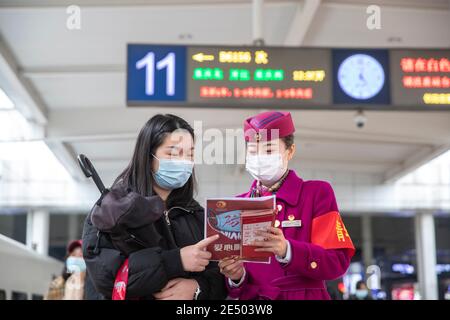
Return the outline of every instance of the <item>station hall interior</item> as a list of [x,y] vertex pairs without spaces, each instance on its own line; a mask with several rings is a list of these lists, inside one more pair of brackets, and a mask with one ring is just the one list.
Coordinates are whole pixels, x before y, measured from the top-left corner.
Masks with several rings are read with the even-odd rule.
[[[77,155],[83,154],[89,157],[106,186],[110,186],[130,161],[139,131],[148,119],[157,114],[174,114],[186,120],[196,131],[196,155],[204,161],[194,164],[198,188],[195,197],[202,206],[207,197],[233,196],[247,192],[253,179],[246,170],[244,162],[227,162],[228,143],[217,143],[214,137],[232,129],[239,134],[230,138],[233,159],[245,159],[245,147],[238,147],[244,120],[263,111],[276,110],[290,111],[296,130],[294,136],[296,155],[289,164],[303,180],[326,180],[333,186],[341,216],[357,250],[344,277],[328,283],[329,288],[344,300],[354,293],[357,281],[371,279],[373,299],[400,300],[450,300],[450,87],[443,84],[438,92],[448,100],[431,106],[421,100],[411,109],[399,104],[354,105],[341,107],[328,97],[320,97],[319,107],[302,100],[302,105],[269,103],[262,106],[237,102],[231,106],[196,103],[201,97],[188,103],[148,103],[133,105],[128,102],[130,44],[166,45],[196,48],[275,48],[273,52],[286,48],[320,50],[332,55],[335,50],[380,50],[392,53],[422,50],[450,60],[450,1],[446,0],[252,0],[0,0],[0,300],[43,299],[53,278],[61,274],[69,242],[82,237],[83,223],[99,196],[96,185],[80,171]],[[367,24],[371,4],[381,9],[381,28],[370,29]],[[79,8],[80,26],[71,29],[69,19]],[[400,98],[393,92],[395,77],[390,73],[392,101]],[[443,82],[450,77],[450,68],[441,72]],[[401,94],[408,95],[408,89],[402,88]]]

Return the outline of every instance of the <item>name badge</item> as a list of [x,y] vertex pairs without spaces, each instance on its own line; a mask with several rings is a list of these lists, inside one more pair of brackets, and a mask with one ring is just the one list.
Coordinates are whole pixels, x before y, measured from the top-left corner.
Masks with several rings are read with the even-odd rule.
[[294,227],[301,227],[301,220],[284,220],[286,221],[282,221],[281,225],[283,228]]

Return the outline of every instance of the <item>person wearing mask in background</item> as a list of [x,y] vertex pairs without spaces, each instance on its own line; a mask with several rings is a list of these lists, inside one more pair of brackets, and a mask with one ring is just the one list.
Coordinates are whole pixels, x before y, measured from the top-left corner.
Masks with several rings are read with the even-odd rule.
[[367,287],[366,283],[362,280],[361,280],[356,283],[356,289],[354,294],[349,297],[350,300],[372,300],[372,298]]
[[49,290],[44,300],[83,300],[85,295],[84,290],[85,286],[86,266],[82,252],[82,244],[81,240],[75,240],[70,242],[67,248],[67,255],[65,259],[65,263],[62,274],[61,276],[57,277],[51,282]]
[[295,153],[294,134],[294,125],[289,112],[268,111],[246,119],[244,123],[245,139],[247,144],[246,169],[255,178],[248,192],[240,196],[245,197],[257,197],[275,194],[278,211],[274,227],[258,232],[261,240],[253,243],[257,251],[265,251],[273,254],[269,264],[243,262],[235,258],[222,259],[219,263],[220,271],[225,275],[230,297],[235,299],[308,300],[330,299],[324,281],[338,278],[346,272],[354,252],[354,247],[340,216],[334,193],[330,183],[323,181],[305,181],[298,176],[295,171],[287,168]]
[[[166,245],[158,247],[144,248],[132,253],[128,257],[128,283],[126,287],[126,299],[186,300],[207,299],[223,299],[227,296],[223,277],[220,273],[216,262],[209,262],[211,254],[205,250],[207,245],[215,241],[217,237],[204,238],[204,210],[193,197],[195,185],[194,168],[194,131],[186,121],[176,116],[158,114],[151,118],[143,127],[138,136],[131,161],[125,170],[119,175],[114,184],[122,184],[143,196],[158,195],[163,201],[166,209],[159,220],[155,221],[155,226],[165,243],[175,243],[175,248]],[[83,250],[87,265],[88,275],[94,286],[106,299],[111,299],[116,275],[126,257],[114,247],[107,235],[100,235],[88,217],[85,221],[83,233]]]

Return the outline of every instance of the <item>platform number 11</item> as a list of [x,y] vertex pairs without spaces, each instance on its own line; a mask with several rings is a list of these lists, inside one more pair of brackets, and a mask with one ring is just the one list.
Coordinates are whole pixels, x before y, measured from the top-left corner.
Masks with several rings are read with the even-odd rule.
[[145,86],[145,90],[146,94],[150,96],[154,95],[155,87],[155,71],[166,69],[166,96],[173,96],[175,93],[175,53],[171,52],[167,54],[164,58],[156,62],[156,70],[155,67],[155,56],[154,52],[149,52],[140,60],[136,62],[136,69],[141,70],[139,69],[145,68],[146,74]]

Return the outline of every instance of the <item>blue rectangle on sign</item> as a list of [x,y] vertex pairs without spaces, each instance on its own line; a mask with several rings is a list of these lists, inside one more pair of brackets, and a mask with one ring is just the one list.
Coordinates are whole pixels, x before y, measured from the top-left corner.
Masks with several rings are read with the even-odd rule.
[[182,102],[186,100],[186,46],[181,46],[147,45],[131,44],[128,45],[127,68],[127,104],[138,104],[150,101],[155,102],[161,101],[168,102],[172,101],[177,102]]

